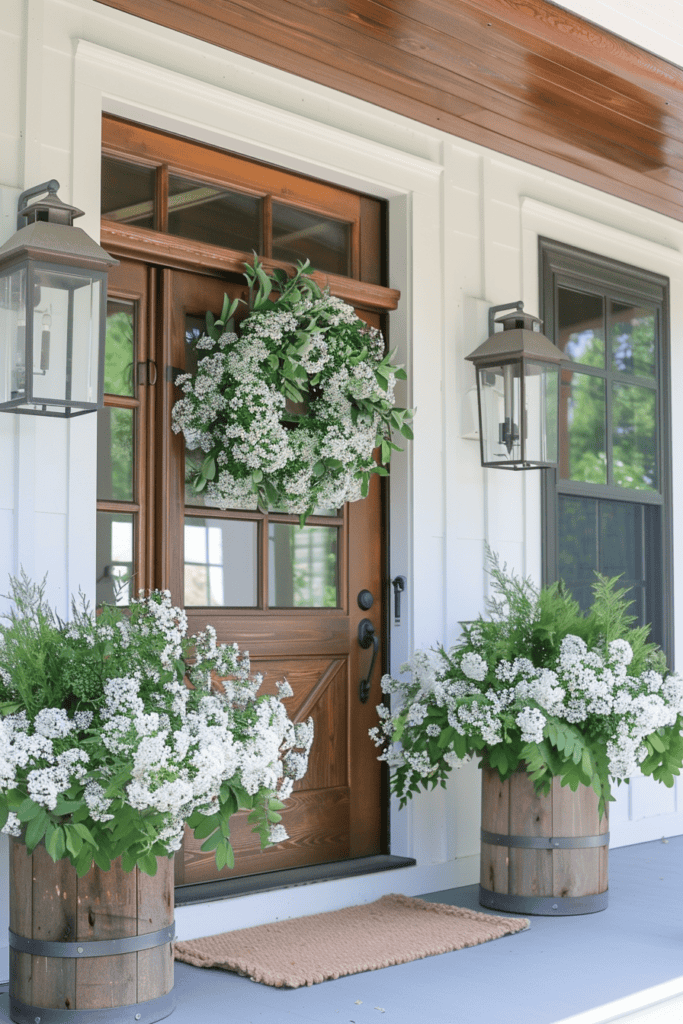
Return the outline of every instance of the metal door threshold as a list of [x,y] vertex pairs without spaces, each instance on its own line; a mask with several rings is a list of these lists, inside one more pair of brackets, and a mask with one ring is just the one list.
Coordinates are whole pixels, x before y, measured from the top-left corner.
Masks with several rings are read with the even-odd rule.
[[175,905],[180,906],[226,899],[262,892],[363,875],[413,866],[417,863],[413,858],[389,855],[374,855],[350,860],[269,872],[253,875],[179,886],[175,887]]

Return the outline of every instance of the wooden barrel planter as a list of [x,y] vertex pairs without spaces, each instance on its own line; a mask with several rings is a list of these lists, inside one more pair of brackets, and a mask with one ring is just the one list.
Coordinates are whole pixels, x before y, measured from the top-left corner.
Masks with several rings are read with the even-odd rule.
[[54,863],[42,844],[29,856],[23,843],[13,838],[10,849],[10,1018],[19,1024],[149,1024],[168,1016],[174,1009],[172,940],[175,932],[174,917],[173,860],[158,858],[158,872],[153,878],[137,870],[125,873],[117,860],[107,873],[95,867],[80,880],[68,859]]
[[552,788],[546,796],[536,796],[531,779],[524,770],[518,771],[503,783],[495,769],[482,768],[482,808],[480,905],[497,910],[534,915],[558,916],[593,913],[606,909],[608,901],[608,849],[609,837],[607,812],[600,821],[598,811],[598,797],[592,788],[582,786],[574,793],[554,777]]

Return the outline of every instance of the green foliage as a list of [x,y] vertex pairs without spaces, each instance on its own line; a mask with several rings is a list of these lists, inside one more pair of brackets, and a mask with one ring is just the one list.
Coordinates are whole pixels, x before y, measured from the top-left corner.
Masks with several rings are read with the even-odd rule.
[[397,710],[379,707],[381,725],[370,732],[378,746],[386,747],[381,756],[393,768],[391,786],[403,806],[414,793],[444,783],[451,769],[474,755],[505,779],[518,769],[526,769],[539,792],[548,792],[554,777],[575,791],[580,785],[591,786],[599,796],[600,814],[612,799],[611,779],[622,780],[636,767],[671,787],[683,764],[683,679],[668,672],[663,652],[648,639],[649,627],[637,627],[629,608],[628,589],[618,587],[618,581],[596,574],[592,605],[585,615],[561,583],[538,590],[531,581],[508,572],[493,552],[487,552],[492,594],[487,615],[464,625],[462,637],[452,649],[416,653],[410,666],[412,676],[406,681],[383,677],[384,692],[396,695]]
[[[70,623],[62,623],[45,601],[45,580],[36,585],[23,573],[11,581],[10,608],[0,629],[0,738],[4,753],[0,768],[0,827],[22,838],[30,853],[41,842],[55,861],[67,857],[81,876],[95,863],[105,871],[119,856],[126,871],[136,866],[152,876],[157,870],[157,857],[168,856],[179,846],[185,819],[207,850],[215,850],[218,868],[234,866],[229,824],[232,813],[246,808],[263,847],[275,842],[273,825],[280,820],[277,791],[262,784],[254,796],[246,792],[239,772],[224,780],[224,759],[237,766],[249,750],[251,779],[272,778],[273,748],[283,755],[298,746],[304,754],[296,769],[301,775],[312,739],[312,723],[291,724],[277,696],[257,695],[258,685],[250,679],[248,657],[239,654],[235,645],[217,645],[212,629],[188,638],[184,613],[170,605],[170,594],[157,592],[132,603],[128,611],[106,605],[95,618],[83,600],[73,607]],[[213,678],[223,680],[219,692],[213,687]]]
[[[207,333],[195,341],[203,353],[194,376],[183,374],[177,382],[185,394],[173,407],[173,430],[184,432],[191,454],[186,467],[188,485],[197,493],[207,493],[217,507],[260,507],[300,514],[301,522],[316,508],[338,507],[345,501],[367,496],[372,475],[385,476],[392,453],[402,449],[392,441],[394,432],[413,438],[409,424],[413,411],[393,405],[394,381],[407,379],[403,368],[394,364],[395,351],[385,353],[381,333],[357,317],[352,307],[317,287],[308,262],[299,263],[292,277],[279,268],[269,275],[255,254],[252,265],[246,264],[245,275],[249,284],[249,311],[233,331],[230,327],[239,300],[230,303],[227,295],[219,319],[207,312]],[[258,453],[248,450],[251,437],[258,438]],[[244,438],[241,444],[226,443],[226,438]]]

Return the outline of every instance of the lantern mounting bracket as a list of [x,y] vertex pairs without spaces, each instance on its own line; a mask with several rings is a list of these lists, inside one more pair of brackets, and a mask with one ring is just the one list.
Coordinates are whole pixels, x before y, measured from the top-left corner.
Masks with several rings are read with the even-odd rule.
[[27,200],[35,196],[47,193],[54,197],[60,188],[60,183],[56,179],[52,179],[41,184],[28,189],[22,192],[18,198],[17,213],[17,230],[21,229],[24,225],[23,212],[28,206]]
[[488,330],[489,336],[494,334],[495,330],[495,315],[499,312],[507,310],[515,309],[521,313],[524,309],[524,304],[522,300],[515,301],[489,307],[488,314]]

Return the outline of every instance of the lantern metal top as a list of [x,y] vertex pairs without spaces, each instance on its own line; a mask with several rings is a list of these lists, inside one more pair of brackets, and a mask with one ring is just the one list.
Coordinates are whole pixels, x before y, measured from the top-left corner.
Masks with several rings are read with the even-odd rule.
[[[533,323],[543,324],[539,318],[524,311],[522,301],[490,308],[489,320],[490,337],[465,358],[479,366],[493,365],[514,360],[525,359],[559,364],[565,357],[561,350],[539,331],[533,330]],[[503,330],[496,332],[493,328],[493,314],[497,311],[514,309],[516,312],[510,312],[494,321],[503,325]]]
[[[38,220],[71,225],[77,217],[84,215],[84,211],[65,203],[59,198],[57,193],[60,185],[56,178],[21,192],[18,200],[17,227],[18,231],[27,224]],[[45,198],[29,205],[26,200],[37,195],[41,195],[45,192],[49,193]]]
[[[19,199],[18,222],[25,218],[28,222],[16,232],[0,249],[0,265],[7,266],[28,258],[35,260],[53,262],[96,270],[106,270],[119,263],[81,229],[73,226],[73,220],[84,212],[61,201],[56,193],[60,183],[53,180],[22,193]],[[47,198],[25,206],[26,197],[48,192]]]

